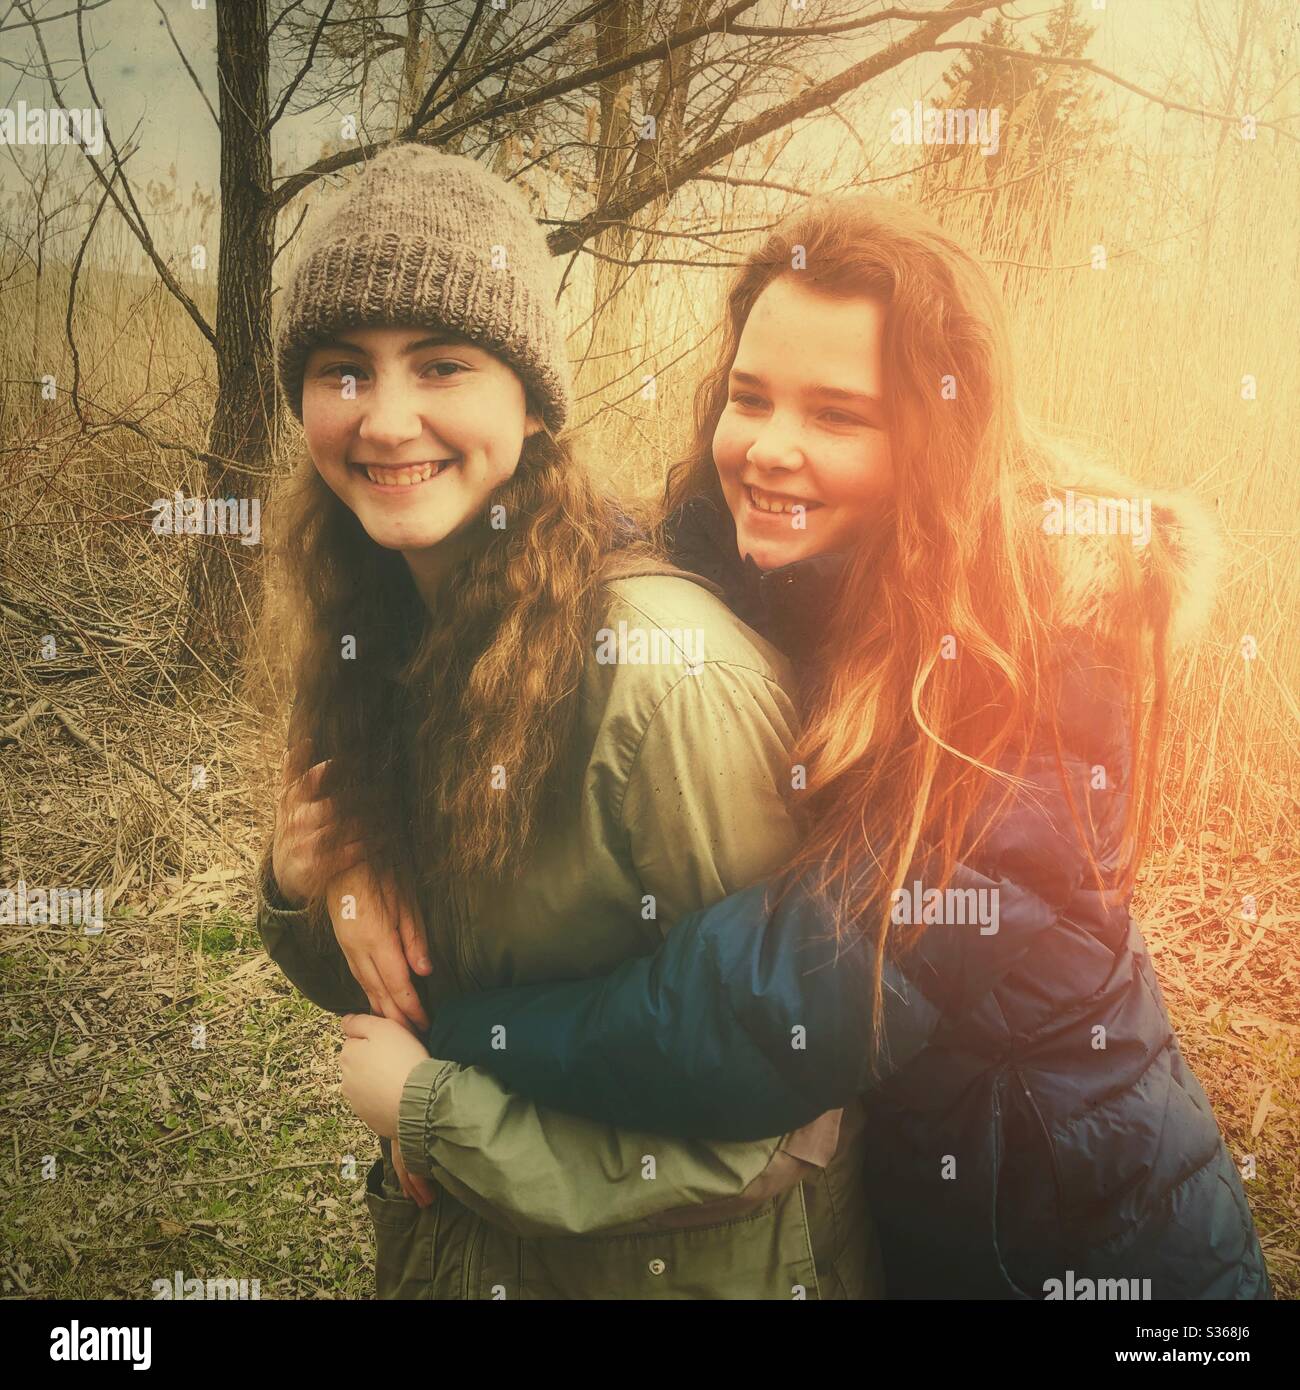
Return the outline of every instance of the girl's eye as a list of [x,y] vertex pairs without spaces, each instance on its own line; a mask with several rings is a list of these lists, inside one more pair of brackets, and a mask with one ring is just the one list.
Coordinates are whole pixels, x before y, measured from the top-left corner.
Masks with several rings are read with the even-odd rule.
[[322,368],[319,374],[323,377],[337,376],[340,380],[343,376],[351,376],[358,379],[364,374],[363,369],[354,363],[335,363]]
[[866,421],[858,417],[836,410],[823,411],[823,416],[835,424],[850,425],[867,425]]
[[751,394],[742,393],[732,394],[730,400],[734,403],[749,408],[761,408],[764,404],[762,399]]
[[[447,377],[467,371],[468,369],[464,364],[450,359],[439,359],[430,364],[429,368],[422,374],[427,375],[432,374]],[[440,371],[444,368],[451,369],[447,371]]]

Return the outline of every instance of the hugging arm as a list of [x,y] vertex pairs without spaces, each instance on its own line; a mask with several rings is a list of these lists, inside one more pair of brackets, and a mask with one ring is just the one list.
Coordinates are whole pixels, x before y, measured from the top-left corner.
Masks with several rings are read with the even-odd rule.
[[[449,1002],[436,1013],[428,1042],[435,1055],[492,1069],[506,1084],[547,1106],[665,1133],[737,1140],[790,1130],[888,1079],[938,1037],[944,1017],[957,1019],[977,1005],[1018,962],[1038,933],[1050,930],[1088,872],[1088,843],[1076,834],[1063,794],[1056,758],[1040,754],[1018,769],[1023,785],[991,818],[976,859],[956,866],[953,887],[996,888],[1002,906],[997,933],[939,927],[926,932],[905,968],[888,958],[882,978],[882,1051],[873,1072],[868,1061],[872,1024],[872,960],[869,946],[855,935],[836,945],[829,911],[796,881],[782,898],[775,883],[747,888],[677,921],[654,955],[626,961],[606,977],[501,990]],[[1073,757],[1063,765],[1077,805],[1087,805],[1091,759]],[[1115,795],[1107,820],[1122,819],[1124,799]]]
[[[777,907],[767,902],[767,885],[760,883],[682,919],[669,933],[656,954],[627,961],[605,978],[501,990],[451,1001],[437,1011],[428,1042],[433,1055],[491,1069],[509,1086],[548,1106],[662,1132],[741,1139],[794,1129],[858,1096],[866,1086],[870,975],[867,947],[859,940],[836,948],[824,910],[797,889]],[[896,1065],[908,1056],[907,1032],[922,1046],[934,1021],[928,1012],[893,1009],[891,1054]]]
[[[738,1197],[754,1184],[768,1184],[783,1172],[791,1182],[805,1175],[779,1138],[758,1144],[713,1144],[669,1139],[541,1108],[528,1097],[514,1094],[488,1071],[449,1064],[435,1057],[415,1068],[405,1086],[399,1114],[401,1148],[409,1170],[434,1179],[487,1219],[527,1237],[578,1234],[649,1219],[669,1210]],[[257,926],[268,953],[296,989],[323,1009],[338,1014],[368,1011],[367,995],[351,973],[333,931],[312,924],[308,910],[286,901],[276,882],[269,846],[259,867]],[[646,1158],[654,1159],[653,1180],[647,1180]]]
[[[409,1171],[434,1179],[487,1219],[525,1237],[580,1234],[655,1218],[666,1211],[732,1198],[767,1187],[784,1172],[790,1183],[805,1175],[783,1138],[766,1139],[762,1144],[715,1144],[669,1139],[538,1107],[530,1098],[513,1093],[489,1072],[432,1058],[414,1068],[404,1088],[399,1117],[400,1146]],[[331,932],[313,929],[306,910],[291,908],[280,895],[267,854],[260,873],[258,927],[269,953],[290,981],[318,1006],[335,1013],[366,1012],[367,1002]]]

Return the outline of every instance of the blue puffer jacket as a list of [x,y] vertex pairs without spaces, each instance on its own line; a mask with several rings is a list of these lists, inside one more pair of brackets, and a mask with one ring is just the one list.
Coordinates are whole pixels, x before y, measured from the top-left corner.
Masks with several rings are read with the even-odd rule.
[[[1066,775],[1088,837],[1080,839],[1045,726],[1036,737],[1018,789],[951,886],[997,891],[997,930],[937,924],[923,934],[915,952],[886,966],[882,1024],[886,1051],[873,1072],[867,1067],[871,962],[863,944],[833,945],[825,912],[795,885],[783,899],[760,883],[678,923],[656,955],[627,962],[608,978],[467,996],[439,1010],[428,1042],[433,1056],[486,1067],[539,1102],[635,1128],[718,1138],[752,1138],[793,1129],[861,1094],[868,1110],[870,1186],[891,1297],[1043,1298],[1055,1279],[1079,1291],[1084,1280],[1150,1280],[1124,1287],[1132,1297],[1257,1299],[1272,1295],[1244,1190],[1204,1092],[1180,1052],[1143,938],[1121,892],[1099,891],[1088,862],[1090,847],[1107,883],[1122,863],[1129,762],[1119,688],[1081,636],[1067,653],[1061,720]],[[711,565],[679,544],[678,558],[724,585],[741,615],[777,636],[825,594],[828,566],[816,561],[760,577],[736,571],[723,535]],[[1171,553],[1191,568],[1196,558],[1188,516],[1167,504],[1157,510]],[[1080,633],[1100,582],[1095,574],[1080,586]],[[506,1049],[492,1046],[495,1026],[505,1025]]]

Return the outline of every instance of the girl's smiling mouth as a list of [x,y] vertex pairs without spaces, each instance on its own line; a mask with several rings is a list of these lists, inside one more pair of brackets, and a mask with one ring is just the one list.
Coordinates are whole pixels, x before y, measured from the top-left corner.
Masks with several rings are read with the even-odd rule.
[[770,492],[750,484],[744,484],[745,492],[748,502],[754,510],[765,513],[790,515],[794,513],[797,506],[805,512],[821,507],[821,503],[808,499]]
[[359,473],[370,483],[380,488],[389,489],[417,486],[435,478],[459,460],[452,458],[425,460],[410,464],[393,465],[355,462],[349,465],[352,470]]

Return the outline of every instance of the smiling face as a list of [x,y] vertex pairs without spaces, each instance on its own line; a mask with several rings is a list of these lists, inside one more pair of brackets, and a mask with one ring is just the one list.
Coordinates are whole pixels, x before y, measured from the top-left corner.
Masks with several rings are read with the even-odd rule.
[[524,386],[512,369],[490,352],[447,332],[424,327],[348,329],[313,348],[306,362],[303,384],[303,421],[309,453],[323,480],[355,514],[374,543],[403,553],[417,580],[437,566],[438,546],[446,552],[484,512],[492,493],[515,474],[524,440],[542,427],[539,419],[528,411]]
[[815,555],[853,548],[888,505],[893,491],[893,472],[884,416],[881,348],[885,308],[870,297],[830,298],[805,289],[794,275],[774,280],[758,297],[746,321],[729,379],[728,400],[714,432],[713,455],[725,499],[735,521],[739,551],[766,571]]

